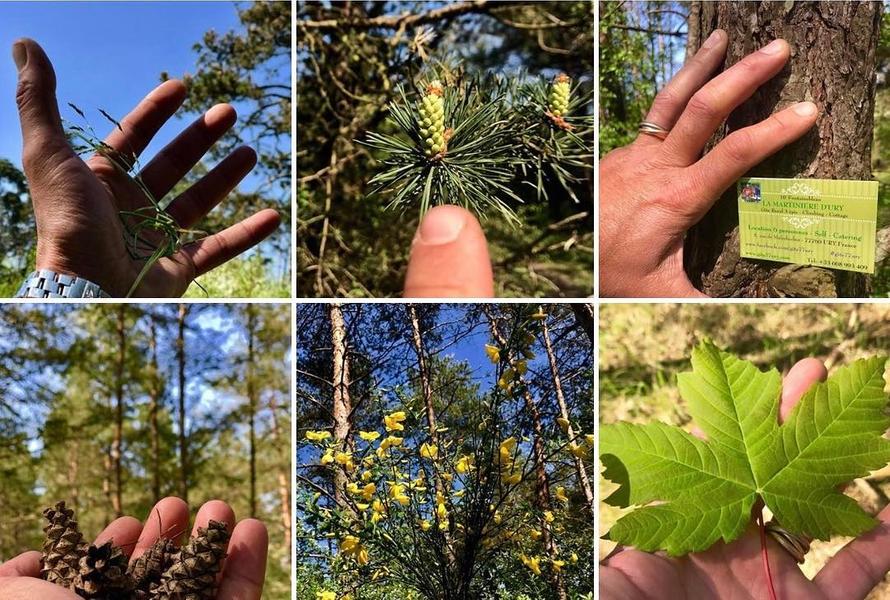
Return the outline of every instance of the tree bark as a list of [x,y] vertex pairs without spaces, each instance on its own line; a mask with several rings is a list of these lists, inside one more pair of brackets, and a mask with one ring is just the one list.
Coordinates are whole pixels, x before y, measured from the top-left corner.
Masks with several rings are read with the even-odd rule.
[[575,315],[576,321],[582,328],[593,346],[595,343],[595,321],[593,304],[578,304],[574,303],[570,305]]
[[114,428],[111,449],[111,458],[113,470],[113,481],[112,508],[117,518],[123,515],[122,502],[122,447],[124,404],[124,374],[126,359],[126,305],[122,304],[118,308],[117,315],[116,332],[118,340],[118,352],[115,376],[115,395]]
[[[564,419],[571,421],[562,387],[561,380],[550,338],[547,320],[542,321],[542,337],[547,355],[560,415]],[[596,517],[596,512],[591,484],[584,464],[581,458],[573,456],[577,476],[585,498],[592,519]],[[573,427],[569,423],[566,433],[570,440],[575,440],[575,433]]]
[[[349,388],[350,384],[350,370],[345,322],[343,316],[342,305],[338,303],[331,303],[328,308],[329,317],[331,326],[332,356],[333,415],[334,423],[333,433],[334,439],[345,451],[353,451],[354,445],[350,434],[352,407]],[[345,488],[348,482],[348,478],[342,467],[334,468],[334,495],[338,505],[347,506]]]
[[186,387],[185,342],[185,324],[189,309],[188,304],[180,304],[177,319],[177,333],[176,348],[178,375],[178,433],[180,468],[180,497],[188,503],[189,466],[186,427],[186,401],[185,397]]
[[[531,417],[534,435],[532,440],[533,456],[536,480],[534,504],[539,511],[543,512],[551,509],[549,479],[546,469],[543,427],[539,409],[531,394],[525,377],[520,375],[519,380],[525,407]],[[508,348],[507,341],[498,329],[496,321],[492,314],[486,310],[492,336],[507,355],[508,366],[515,370],[517,360],[513,351]],[[542,525],[542,540],[551,560],[558,557],[558,549],[549,524],[545,520]],[[560,600],[566,600],[567,596],[563,579],[559,572],[551,573],[551,584],[555,593]]]
[[[284,452],[285,456],[279,456],[277,475],[280,509],[280,518],[285,535],[284,546],[290,548],[292,536],[291,527],[291,484],[288,467],[290,461],[288,452]],[[269,403],[271,418],[271,433],[275,448],[289,448],[290,443],[282,443],[282,430],[279,420],[279,405],[274,394],[272,394]],[[288,553],[287,558],[288,565],[291,559]]]
[[153,314],[149,319],[149,346],[151,373],[149,384],[149,427],[150,449],[150,462],[152,486],[152,495],[155,502],[161,498],[160,447],[158,419],[161,399],[160,373],[159,369],[157,347],[157,328]]
[[[693,2],[690,19],[698,17],[698,22],[690,25],[689,51],[696,51],[716,27],[729,33],[725,69],[774,39],[783,37],[791,46],[791,57],[786,68],[733,112],[708,145],[709,149],[731,132],[756,123],[798,101],[812,101],[820,108],[816,126],[805,136],[751,170],[750,174],[765,177],[792,177],[871,180],[870,168],[875,88],[875,58],[882,12],[881,2]],[[868,278],[861,273],[740,258],[736,191],[732,187],[723,195],[702,221],[688,233],[684,253],[686,271],[693,283],[708,295],[720,297],[791,297],[812,296],[865,297],[869,292]]]

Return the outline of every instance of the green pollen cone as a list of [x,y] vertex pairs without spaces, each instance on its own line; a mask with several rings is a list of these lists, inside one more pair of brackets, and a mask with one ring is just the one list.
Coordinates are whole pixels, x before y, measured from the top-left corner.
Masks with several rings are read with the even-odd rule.
[[426,156],[436,155],[445,149],[444,136],[445,132],[444,113],[444,100],[442,96],[443,91],[441,83],[437,80],[433,80],[427,87],[426,94],[421,100],[418,107],[419,117],[419,123],[422,127],[420,132],[424,142],[424,152]]

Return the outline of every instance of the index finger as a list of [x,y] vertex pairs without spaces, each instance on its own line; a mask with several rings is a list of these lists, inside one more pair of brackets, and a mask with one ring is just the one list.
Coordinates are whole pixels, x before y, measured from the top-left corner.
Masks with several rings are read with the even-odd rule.
[[827,374],[827,370],[823,362],[811,357],[807,357],[794,364],[785,377],[783,381],[780,411],[780,422],[783,422],[794,407],[808,390],[817,382],[825,381]]

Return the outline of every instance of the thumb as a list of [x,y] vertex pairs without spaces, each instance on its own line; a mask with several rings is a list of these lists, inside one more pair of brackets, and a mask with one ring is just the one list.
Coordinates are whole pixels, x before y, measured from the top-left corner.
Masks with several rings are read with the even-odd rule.
[[73,153],[64,134],[55,94],[56,80],[52,65],[41,47],[32,40],[24,38],[16,41],[13,45],[13,56],[18,72],[18,86],[16,96],[23,138],[23,165],[30,176],[35,175],[34,170],[43,170],[48,158],[61,152]]
[[432,208],[424,217],[413,240],[404,290],[404,297],[490,297],[494,295],[492,270],[484,234],[476,218],[465,209],[451,204]]

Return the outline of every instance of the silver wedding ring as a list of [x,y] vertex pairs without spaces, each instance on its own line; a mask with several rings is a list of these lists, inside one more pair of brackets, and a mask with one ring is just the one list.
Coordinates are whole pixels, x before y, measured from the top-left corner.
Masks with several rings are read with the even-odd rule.
[[639,133],[653,136],[663,141],[669,133],[669,130],[655,123],[647,121],[642,121],[640,124],[638,129]]
[[804,563],[806,554],[810,548],[810,541],[806,537],[794,534],[783,528],[775,522],[771,521],[765,525],[765,531],[785,550],[793,557],[798,564]]

